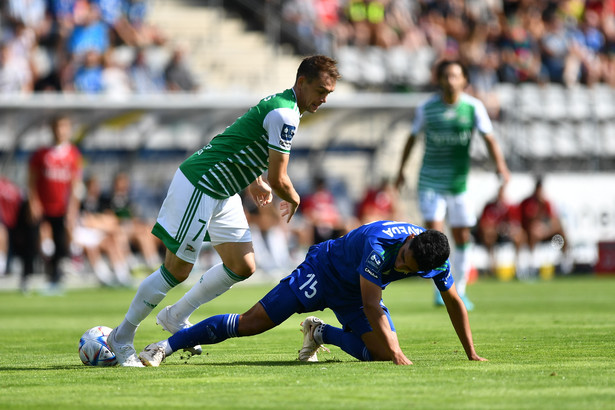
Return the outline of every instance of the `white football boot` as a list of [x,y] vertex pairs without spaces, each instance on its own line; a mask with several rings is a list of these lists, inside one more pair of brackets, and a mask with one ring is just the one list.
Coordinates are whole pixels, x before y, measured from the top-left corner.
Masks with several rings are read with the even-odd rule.
[[142,363],[137,356],[133,345],[127,344],[122,344],[118,343],[115,339],[115,333],[117,328],[114,328],[109,335],[107,339],[107,343],[112,352],[115,354],[118,365],[125,367],[145,367]]
[[314,331],[318,326],[326,324],[322,320],[314,316],[309,316],[301,323],[303,335],[304,333],[303,345],[299,353],[299,360],[306,362],[318,362],[317,352],[320,350],[324,350],[329,352],[329,350],[314,340]]
[[160,346],[156,343],[153,343],[145,347],[143,351],[139,353],[139,358],[145,366],[152,367],[158,367],[165,358],[165,352],[164,348]]
[[[167,306],[157,314],[156,319],[157,324],[161,325],[164,330],[173,334],[174,334],[181,330],[188,328],[192,326],[192,324],[186,320],[181,322],[173,318],[169,311],[171,306]],[[193,355],[199,355],[202,353],[202,349],[200,345],[197,345],[192,347],[183,349],[183,350],[192,354]]]

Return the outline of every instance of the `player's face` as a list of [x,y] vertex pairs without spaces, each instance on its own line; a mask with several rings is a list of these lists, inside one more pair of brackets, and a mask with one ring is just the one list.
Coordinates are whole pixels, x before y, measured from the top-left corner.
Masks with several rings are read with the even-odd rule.
[[446,67],[439,79],[440,86],[445,94],[451,95],[455,95],[463,91],[463,90],[467,84],[462,68],[457,64],[451,64]]
[[71,137],[72,130],[72,126],[71,122],[69,118],[59,118],[53,126],[53,130],[55,141],[58,144],[64,143],[69,141]]
[[398,272],[409,273],[414,273],[419,272],[419,268],[417,263],[413,256],[413,252],[410,248],[410,242],[415,237],[414,233],[407,238],[402,246],[399,251],[397,257],[395,261],[395,268]]
[[319,107],[326,102],[327,96],[334,91],[336,84],[336,79],[325,73],[321,73],[319,77],[310,81],[305,77],[300,77],[297,82],[298,87],[297,92],[298,106],[301,114],[306,111],[313,113],[316,112]]

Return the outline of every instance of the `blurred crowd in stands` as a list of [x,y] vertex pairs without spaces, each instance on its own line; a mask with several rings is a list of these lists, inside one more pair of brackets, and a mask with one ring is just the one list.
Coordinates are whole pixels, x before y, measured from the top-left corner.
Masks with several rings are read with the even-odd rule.
[[[292,23],[300,36],[311,38],[319,52],[339,54],[341,61],[348,47],[360,50],[374,47],[386,50],[385,56],[404,50],[412,55],[414,64],[422,66],[427,74],[434,61],[443,58],[461,59],[470,70],[471,83],[478,93],[490,90],[495,82],[521,83],[526,82],[558,82],[569,86],[578,83],[591,85],[597,82],[603,82],[615,87],[615,0],[560,0],[554,1],[510,0],[289,0],[284,3],[283,14],[285,20]],[[422,68],[409,66],[408,69],[420,72]],[[427,85],[428,77],[422,77],[423,85]]]
[[184,61],[184,52],[181,47],[171,46],[160,29],[147,22],[148,0],[3,0],[0,10],[0,94],[43,92],[47,91],[121,95],[132,93],[157,93],[176,90],[193,91],[198,87],[193,74]]

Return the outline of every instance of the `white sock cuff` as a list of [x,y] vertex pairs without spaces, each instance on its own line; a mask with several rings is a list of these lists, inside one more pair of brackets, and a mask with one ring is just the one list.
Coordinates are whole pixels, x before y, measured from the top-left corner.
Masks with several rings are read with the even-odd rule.
[[324,342],[322,338],[323,334],[323,329],[324,331],[325,324],[320,324],[314,329],[313,336],[315,342],[319,344],[324,344]]

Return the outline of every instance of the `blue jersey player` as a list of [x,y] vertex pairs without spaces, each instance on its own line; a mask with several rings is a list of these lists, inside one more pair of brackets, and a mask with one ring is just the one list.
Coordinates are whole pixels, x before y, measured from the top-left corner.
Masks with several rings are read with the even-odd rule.
[[396,364],[413,364],[401,351],[392,320],[382,300],[382,290],[391,282],[412,276],[432,279],[441,293],[454,328],[469,359],[483,361],[475,352],[467,311],[455,288],[448,259],[450,251],[448,240],[443,233],[403,222],[379,221],[364,225],[337,239],[329,240],[311,247],[304,261],[253,307],[243,314],[228,314],[213,316],[176,333],[168,339],[148,345],[138,356],[145,365],[158,366],[165,357],[180,349],[200,344],[212,344],[222,342],[228,338],[256,335],[276,327],[295,313],[312,312],[330,307],[343,327],[339,328],[325,324],[318,318],[310,316],[303,322],[304,342],[298,358],[303,361],[317,361],[317,353],[323,344],[333,344],[361,361],[392,361]]

